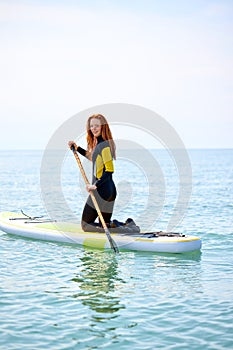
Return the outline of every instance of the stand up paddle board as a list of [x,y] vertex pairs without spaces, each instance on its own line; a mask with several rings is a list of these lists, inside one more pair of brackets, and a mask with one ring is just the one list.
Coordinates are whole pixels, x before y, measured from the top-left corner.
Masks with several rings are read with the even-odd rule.
[[[66,222],[58,222],[47,219],[43,219],[43,217],[34,217],[26,216],[22,213],[8,212],[0,212],[0,229],[5,233],[32,239],[34,239],[72,244],[102,249],[110,249],[110,245],[105,233],[89,232],[82,231],[81,226],[78,224]],[[199,237],[184,235],[179,233],[165,232],[142,232],[140,233],[131,234],[123,233],[110,233],[116,243],[120,251],[144,251],[168,253],[182,253],[201,250],[201,240]]]

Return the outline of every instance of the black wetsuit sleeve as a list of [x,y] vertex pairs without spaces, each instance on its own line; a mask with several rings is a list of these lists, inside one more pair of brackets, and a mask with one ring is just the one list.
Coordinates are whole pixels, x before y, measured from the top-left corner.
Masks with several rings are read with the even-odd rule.
[[78,145],[77,151],[83,156],[87,157],[87,151],[86,150],[79,146]]
[[103,176],[102,174],[101,178],[96,181],[95,181],[94,185],[98,188],[97,189],[101,187],[105,182],[112,178],[112,172],[106,171],[104,171]]

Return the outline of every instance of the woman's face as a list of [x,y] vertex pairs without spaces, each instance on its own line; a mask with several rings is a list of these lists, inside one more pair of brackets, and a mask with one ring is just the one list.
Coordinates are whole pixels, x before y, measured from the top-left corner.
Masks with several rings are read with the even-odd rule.
[[101,122],[100,120],[96,118],[92,118],[90,121],[90,129],[92,133],[95,137],[97,137],[101,135]]

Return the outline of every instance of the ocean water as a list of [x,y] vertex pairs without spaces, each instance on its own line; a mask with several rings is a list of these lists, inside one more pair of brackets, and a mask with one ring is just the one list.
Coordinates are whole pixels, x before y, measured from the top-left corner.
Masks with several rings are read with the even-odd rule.
[[[188,150],[192,171],[192,195],[182,220],[178,222],[176,230],[201,237],[203,246],[201,252],[185,254],[163,254],[136,252],[122,252],[116,256],[112,251],[103,251],[62,244],[25,239],[8,235],[0,231],[1,252],[0,257],[1,272],[0,277],[0,349],[96,349],[233,349],[233,163],[233,150]],[[176,167],[166,152],[161,150],[150,151],[160,164],[158,172],[146,165],[144,169],[131,160],[129,152],[116,161],[114,178],[117,185],[118,195],[114,213],[115,218],[122,220],[132,216],[143,229],[165,229],[173,212],[180,186]],[[48,215],[50,201],[45,203],[40,184],[40,172],[42,151],[0,151],[1,166],[0,211],[21,211],[31,215]],[[72,215],[80,218],[86,195],[74,158],[68,154],[62,165],[60,183],[54,197],[54,215],[61,212],[64,200]],[[57,182],[49,168],[48,175],[52,184]],[[154,199],[149,196],[154,187],[159,188]],[[91,168],[84,164],[88,175]],[[69,216],[69,210],[63,214]],[[160,186],[156,181],[159,177]]]

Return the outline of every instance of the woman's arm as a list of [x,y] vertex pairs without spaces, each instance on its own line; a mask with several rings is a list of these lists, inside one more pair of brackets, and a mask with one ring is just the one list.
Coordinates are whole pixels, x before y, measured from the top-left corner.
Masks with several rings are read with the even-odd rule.
[[102,176],[96,181],[94,185],[98,188],[102,186],[112,175],[113,171],[114,173],[114,168],[112,156],[111,151],[109,146],[103,148],[101,154],[103,162],[104,168],[104,170]]
[[74,141],[69,141],[68,144],[71,150],[73,146],[77,152],[78,151],[81,155],[82,155],[88,159],[91,160],[90,152],[89,152],[76,144]]

